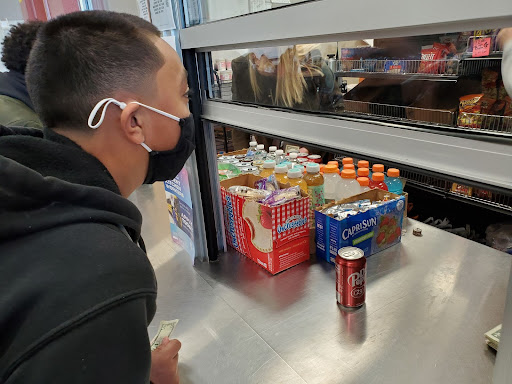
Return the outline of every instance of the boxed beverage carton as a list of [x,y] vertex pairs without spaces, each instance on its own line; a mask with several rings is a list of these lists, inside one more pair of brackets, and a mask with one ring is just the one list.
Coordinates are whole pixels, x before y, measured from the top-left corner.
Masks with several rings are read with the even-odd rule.
[[273,275],[309,259],[310,230],[309,225],[309,196],[301,191],[303,197],[275,207],[267,206],[228,191],[229,187],[236,185],[254,187],[254,183],[261,178],[250,173],[220,182],[227,244],[257,263]]
[[[352,246],[360,248],[364,251],[365,256],[369,256],[400,242],[406,202],[406,197],[378,189],[374,189],[358,195],[325,205],[315,211],[316,235],[316,254],[318,258],[334,263],[338,250],[343,247]],[[337,220],[321,211],[335,205],[367,199],[373,201],[382,201],[385,195],[390,195],[392,199],[378,206],[353,216],[349,216],[342,220]]]

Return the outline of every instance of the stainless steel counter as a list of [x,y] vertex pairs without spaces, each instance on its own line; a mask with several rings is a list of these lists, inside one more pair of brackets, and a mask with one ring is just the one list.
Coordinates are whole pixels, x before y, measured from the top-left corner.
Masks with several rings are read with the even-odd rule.
[[[159,286],[158,311],[148,333],[153,335],[160,320],[180,318],[175,334],[183,343],[180,359],[181,383],[453,383],[490,383],[496,354],[486,346],[483,334],[502,321],[511,259],[506,254],[417,222],[409,221],[401,244],[368,258],[367,302],[363,308],[353,311],[343,309],[336,304],[334,267],[324,262],[306,262],[273,277],[247,258],[232,252],[222,255],[218,264],[204,263],[192,268],[190,258],[182,251],[163,261],[170,251],[168,240],[161,238],[149,247],[150,258],[159,261],[156,270]],[[424,237],[413,237],[412,227],[421,227]]]

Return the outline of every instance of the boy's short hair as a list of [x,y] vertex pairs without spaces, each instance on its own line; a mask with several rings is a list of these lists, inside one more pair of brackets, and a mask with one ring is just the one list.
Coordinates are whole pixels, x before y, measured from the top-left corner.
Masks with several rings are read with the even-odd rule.
[[164,59],[151,38],[160,36],[158,29],[149,22],[132,15],[105,11],[86,11],[71,13],[46,22],[40,29],[29,59],[26,75],[27,86],[36,111],[45,125],[50,128],[61,127],[80,129],[88,129],[87,122],[88,116],[97,102],[104,98],[113,96],[116,91],[147,92],[154,88],[154,76],[164,63]]

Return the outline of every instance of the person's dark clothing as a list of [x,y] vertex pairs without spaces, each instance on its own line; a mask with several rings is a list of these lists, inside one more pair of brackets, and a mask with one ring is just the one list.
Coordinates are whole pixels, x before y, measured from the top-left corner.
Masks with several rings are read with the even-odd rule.
[[0,384],[63,383],[148,383],[151,359],[147,328],[155,313],[157,288],[153,269],[146,255],[140,238],[141,214],[131,202],[120,196],[118,187],[103,164],[72,141],[48,129],[12,129],[0,127]]

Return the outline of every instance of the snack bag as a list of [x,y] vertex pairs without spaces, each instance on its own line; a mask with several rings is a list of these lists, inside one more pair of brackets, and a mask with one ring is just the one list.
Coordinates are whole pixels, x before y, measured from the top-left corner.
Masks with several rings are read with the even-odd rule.
[[482,69],[482,92],[486,98],[497,100],[498,98],[498,94],[497,81],[499,76],[498,72],[493,70],[489,68]]
[[271,193],[270,191],[251,188],[246,186],[232,186],[228,188],[228,192],[234,193],[235,194],[246,198],[247,199],[252,199],[257,200],[264,199],[270,195]]
[[274,191],[279,190],[279,186],[276,179],[274,173],[266,178],[263,178],[255,182],[255,188],[257,189],[270,191]]
[[266,197],[260,201],[260,203],[268,206],[272,207],[286,203],[293,200],[301,198],[301,191],[299,186],[295,186],[290,188],[278,190],[272,192]]
[[464,195],[469,197],[473,196],[472,195],[473,190],[472,187],[467,186],[455,183],[453,183],[452,186],[452,192]]
[[[505,97],[504,102],[505,102],[504,111],[503,115],[506,117],[512,117],[512,99],[510,96],[506,96],[508,97]],[[512,127],[511,128],[512,130]]]
[[460,98],[459,111],[458,124],[460,127],[481,128],[481,116],[477,115],[481,113],[481,100],[484,94],[470,94],[472,95],[467,95]]
[[446,57],[449,52],[447,45],[439,43],[435,43],[431,46],[426,46],[422,47],[421,54],[421,62],[417,73],[438,74],[444,74],[446,67],[446,63],[443,61]]

